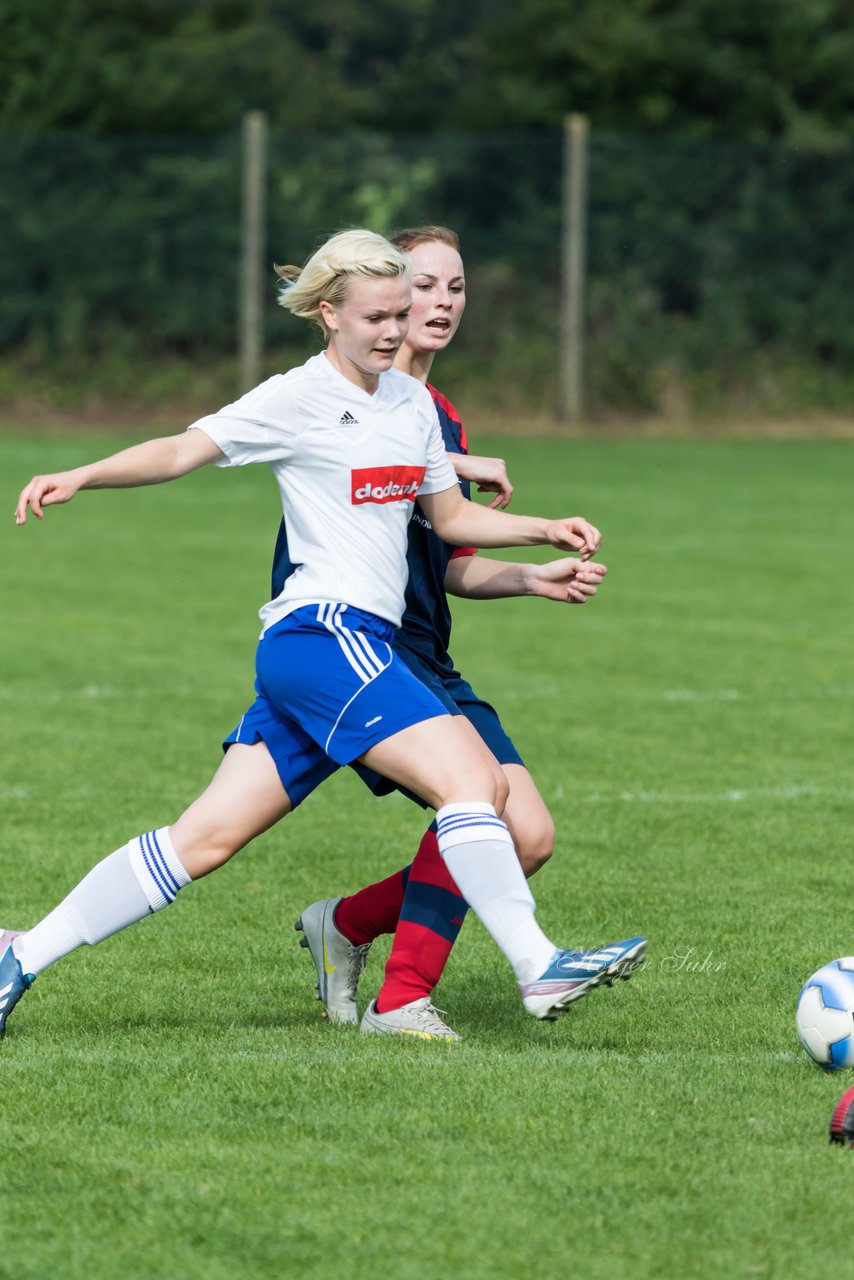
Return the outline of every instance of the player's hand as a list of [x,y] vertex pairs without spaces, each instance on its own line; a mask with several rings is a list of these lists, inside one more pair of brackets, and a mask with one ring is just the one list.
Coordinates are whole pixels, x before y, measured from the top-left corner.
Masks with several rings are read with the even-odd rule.
[[78,492],[79,482],[72,479],[68,473],[59,473],[52,475],[34,477],[22,491],[18,500],[15,519],[17,525],[25,524],[28,510],[39,519],[44,519],[43,507],[68,502]]
[[582,604],[597,594],[608,568],[602,563],[582,560],[574,557],[566,557],[541,565],[531,565],[529,569],[533,590],[540,597],[570,604]]
[[451,459],[459,478],[476,484],[479,493],[491,492],[497,495],[488,505],[492,508],[505,509],[513,496],[513,486],[509,479],[504,459],[474,455],[451,454]]
[[560,550],[576,553],[582,560],[589,560],[591,556],[597,552],[601,544],[601,534],[599,530],[582,517],[573,517],[549,522],[547,529],[547,539],[549,544]]

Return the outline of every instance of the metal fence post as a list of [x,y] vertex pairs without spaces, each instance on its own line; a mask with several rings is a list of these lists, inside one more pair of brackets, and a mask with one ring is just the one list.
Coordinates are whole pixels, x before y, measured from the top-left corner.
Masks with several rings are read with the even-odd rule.
[[263,330],[264,293],[263,274],[266,240],[266,195],[268,152],[267,144],[268,122],[264,111],[251,111],[244,114],[242,129],[242,185],[241,252],[239,288],[239,364],[240,390],[244,393],[260,381],[264,337]]
[[561,419],[568,422],[579,422],[584,411],[584,336],[586,248],[587,175],[589,124],[587,117],[579,114],[569,114],[564,121],[563,146],[562,217],[559,386],[559,411]]

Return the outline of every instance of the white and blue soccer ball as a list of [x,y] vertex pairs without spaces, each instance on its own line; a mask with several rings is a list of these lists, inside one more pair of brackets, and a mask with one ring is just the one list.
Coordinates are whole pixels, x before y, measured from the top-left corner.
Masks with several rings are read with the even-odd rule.
[[799,1037],[806,1051],[815,1062],[828,1070],[854,1066],[854,957],[844,957],[825,965],[810,977],[801,990],[796,1011],[796,1024]]

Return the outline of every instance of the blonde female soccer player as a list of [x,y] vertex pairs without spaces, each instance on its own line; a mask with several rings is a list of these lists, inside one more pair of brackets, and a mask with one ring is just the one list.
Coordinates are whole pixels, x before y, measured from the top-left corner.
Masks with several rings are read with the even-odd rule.
[[19,496],[16,522],[72,499],[79,490],[164,483],[209,463],[226,466],[266,461],[275,473],[298,570],[261,612],[262,632],[256,655],[256,699],[243,717],[222,763],[206,790],[174,822],[136,836],[99,862],[54,910],[9,945],[0,961],[0,1027],[40,972],[83,943],[92,945],[173,902],[184,886],[219,867],[256,836],[281,819],[335,768],[356,759],[415,792],[437,809],[439,847],[455,880],[512,965],[527,1011],[542,1019],[571,999],[580,978],[603,981],[635,960],[644,940],[632,939],[600,953],[593,976],[589,956],[557,949],[542,931],[507,828],[498,816],[507,796],[504,776],[390,648],[404,608],[407,527],[416,501],[444,539],[462,545],[551,545],[571,553],[595,551],[599,533],[582,517],[556,520],[511,515],[466,502],[445,452],[432,399],[419,381],[391,368],[408,326],[412,279],[406,254],[369,231],[349,231],[330,238],[286,283],[280,301],[294,314],[318,321],[328,337],[326,350],[285,375],[278,375],[182,434],[143,443],[85,467],[32,479]]
[[[596,593],[606,567],[567,556],[544,565],[511,563],[477,557],[472,548],[448,546],[417,511],[409,525],[407,604],[394,644],[395,651],[470,732],[486,746],[504,774],[510,791],[502,816],[509,829],[526,877],[535,873],[552,855],[555,826],[544,800],[493,706],[478,696],[456,668],[450,655],[451,617],[447,594],[483,599],[525,594],[567,603],[583,603]],[[430,999],[461,927],[468,907],[439,853],[435,821],[423,835],[411,865],[348,896],[321,899],[304,910],[296,924],[316,966],[317,993],[331,1022],[358,1023],[356,998],[359,978],[372,942],[381,934],[395,934],[382,985],[361,1019],[362,1032],[456,1039]],[[435,402],[445,445],[467,497],[470,481],[499,494],[492,504],[506,506],[513,492],[502,459],[468,457],[466,435],[454,405],[429,382],[434,358],[453,341],[465,308],[466,284],[459,240],[453,229],[432,225],[399,231],[392,240],[410,256],[414,283],[409,328],[394,365],[425,384]],[[278,595],[291,568],[283,522],[274,559],[273,592]],[[392,789],[386,780],[359,767],[370,788],[380,796]]]

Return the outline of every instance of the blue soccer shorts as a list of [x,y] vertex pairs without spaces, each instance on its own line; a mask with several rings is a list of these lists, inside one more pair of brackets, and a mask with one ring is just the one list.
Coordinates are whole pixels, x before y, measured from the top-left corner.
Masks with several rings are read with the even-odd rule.
[[256,653],[256,700],[223,744],[265,742],[294,808],[339,766],[353,762],[375,744],[414,724],[448,713],[448,707],[415,676],[391,648],[396,628],[375,616],[342,604],[329,603],[302,607],[274,624],[262,637]]
[[[470,685],[450,664],[440,667],[424,658],[416,651],[399,643],[395,651],[419,680],[445,707],[451,715],[463,715],[471,724],[499,764],[524,764],[522,757],[501,723],[498,713],[491,704],[477,695]],[[388,795],[397,789],[424,808],[430,807],[416,795],[365,766],[355,764],[354,769],[362,780],[376,796]]]

